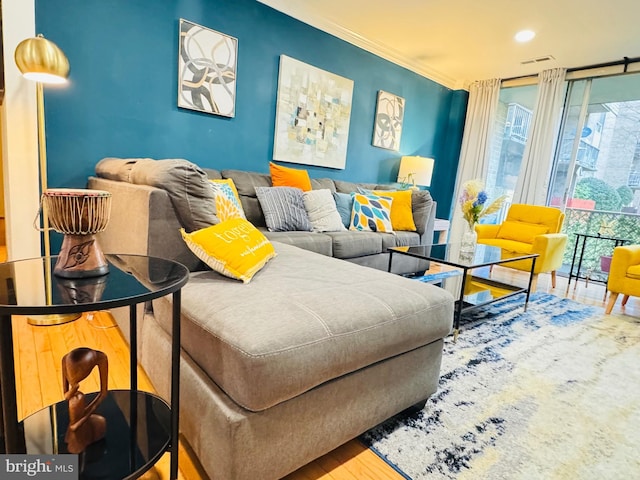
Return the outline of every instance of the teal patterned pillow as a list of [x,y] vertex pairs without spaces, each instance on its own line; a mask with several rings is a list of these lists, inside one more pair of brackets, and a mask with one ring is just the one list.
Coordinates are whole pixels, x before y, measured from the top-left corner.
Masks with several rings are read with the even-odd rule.
[[391,197],[353,193],[354,201],[351,216],[350,230],[382,232],[393,233],[390,217],[391,205],[393,200]]

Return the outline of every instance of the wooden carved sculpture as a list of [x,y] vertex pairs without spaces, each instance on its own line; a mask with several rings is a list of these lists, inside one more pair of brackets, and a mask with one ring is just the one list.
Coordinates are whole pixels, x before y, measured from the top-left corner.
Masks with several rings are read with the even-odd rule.
[[[84,347],[73,349],[62,358],[62,368],[64,395],[69,405],[69,426],[65,436],[68,452],[76,454],[85,450],[87,446],[103,438],[106,432],[106,418],[93,413],[107,395],[108,367],[108,358],[103,352]],[[97,365],[100,377],[100,393],[86,406],[85,395],[79,389],[79,383],[89,376],[91,372]]]

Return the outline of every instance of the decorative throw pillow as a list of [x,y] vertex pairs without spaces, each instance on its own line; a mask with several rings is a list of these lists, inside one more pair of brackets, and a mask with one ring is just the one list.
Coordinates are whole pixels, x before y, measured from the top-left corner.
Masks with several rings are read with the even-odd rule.
[[412,190],[401,190],[399,191],[373,191],[372,194],[380,196],[384,196],[393,198],[393,201],[391,209],[391,222],[394,231],[416,231],[416,226],[413,218],[412,205]]
[[214,180],[210,180],[215,194],[215,199],[216,213],[221,222],[231,218],[246,218],[234,183],[232,179],[216,179]]
[[349,228],[351,221],[351,214],[353,206],[353,198],[351,194],[346,193],[332,192],[333,197],[336,204],[337,210],[340,215],[343,225],[347,228]]
[[312,227],[305,209],[302,190],[298,188],[288,187],[255,187],[256,194],[264,215],[267,227],[271,231],[311,231]]
[[320,232],[343,231],[346,229],[342,222],[342,219],[338,211],[331,191],[327,189],[320,189],[303,192],[303,197],[304,205],[314,232]]
[[355,193],[353,195],[354,200],[351,218],[350,230],[355,230],[393,233],[390,215],[393,198],[384,196],[372,195],[366,195]]
[[310,178],[307,170],[290,168],[278,165],[272,162],[269,165],[273,187],[282,186],[300,188],[303,191],[307,191],[312,190]]
[[247,220],[240,218],[233,218],[212,226],[187,234],[183,228],[179,231],[191,251],[211,268],[221,274],[248,283],[257,272],[261,270],[270,259],[276,256],[275,249],[266,237]]
[[549,233],[549,229],[546,225],[531,224],[523,222],[513,221],[504,221],[501,225],[498,231],[497,236],[498,238],[522,242],[525,243],[533,243],[534,238],[538,235],[541,235]]

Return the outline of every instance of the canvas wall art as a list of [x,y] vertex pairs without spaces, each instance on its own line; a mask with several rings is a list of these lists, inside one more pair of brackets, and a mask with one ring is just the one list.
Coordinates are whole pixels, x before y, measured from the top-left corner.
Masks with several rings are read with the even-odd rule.
[[235,38],[188,21],[180,18],[179,59],[178,106],[184,108],[230,117],[235,117],[237,55],[238,42]]
[[381,90],[378,92],[373,139],[372,144],[377,147],[398,151],[400,147],[400,143],[405,105],[405,99],[399,96]]
[[353,89],[353,81],[281,54],[279,71],[273,159],[282,161],[340,169],[345,169]]

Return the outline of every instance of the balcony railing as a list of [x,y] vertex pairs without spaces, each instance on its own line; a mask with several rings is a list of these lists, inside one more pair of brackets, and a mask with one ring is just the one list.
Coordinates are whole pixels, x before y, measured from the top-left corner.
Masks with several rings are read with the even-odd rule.
[[516,103],[511,103],[508,107],[505,133],[505,137],[523,144],[525,144],[527,139],[533,112]]
[[[563,227],[563,232],[569,235],[567,247],[564,253],[562,270],[568,272],[571,266],[575,245],[575,233],[582,233],[594,235],[600,233],[604,236],[618,238],[627,240],[627,244],[640,244],[640,215],[636,214],[571,208],[566,208],[565,213],[565,219]],[[582,263],[582,270],[600,271],[600,257],[611,255],[614,244],[608,241],[587,241]]]

